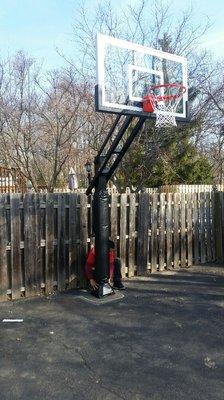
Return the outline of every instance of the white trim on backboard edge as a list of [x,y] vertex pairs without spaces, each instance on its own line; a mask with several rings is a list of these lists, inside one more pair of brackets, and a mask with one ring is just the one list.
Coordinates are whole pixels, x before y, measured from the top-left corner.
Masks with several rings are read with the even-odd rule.
[[[108,44],[122,48],[139,52],[165,59],[178,62],[182,64],[183,76],[183,84],[186,88],[186,91],[183,95],[183,104],[188,100],[187,69],[187,59],[184,57],[169,53],[159,50],[137,44],[127,41],[108,36],[98,33],[97,36],[97,82],[101,91],[102,98],[101,99],[102,107],[106,107],[118,109],[124,109],[136,111],[142,111],[142,107],[123,105],[124,104],[113,103],[107,102],[105,98],[105,77],[104,73],[105,51],[105,45]],[[163,111],[164,115],[169,115],[171,114],[175,116],[180,117],[186,118],[186,112],[185,108],[183,113],[171,113],[167,111]]]

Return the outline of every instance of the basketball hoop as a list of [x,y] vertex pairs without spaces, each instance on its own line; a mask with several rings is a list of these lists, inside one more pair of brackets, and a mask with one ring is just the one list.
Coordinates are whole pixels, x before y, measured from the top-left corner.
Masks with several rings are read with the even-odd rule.
[[172,126],[177,126],[176,121],[174,114],[181,99],[186,91],[186,87],[181,84],[174,83],[172,84],[164,84],[151,86],[149,89],[149,94],[143,97],[143,111],[146,112],[151,113],[155,112],[156,116],[156,128],[160,128]]

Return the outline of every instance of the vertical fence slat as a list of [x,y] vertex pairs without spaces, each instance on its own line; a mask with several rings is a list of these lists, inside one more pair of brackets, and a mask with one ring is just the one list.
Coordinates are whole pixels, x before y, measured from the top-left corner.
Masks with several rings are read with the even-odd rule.
[[165,194],[160,194],[159,207],[159,271],[163,271],[164,270],[165,256]]
[[214,192],[211,192],[211,196],[210,200],[211,206],[210,210],[211,216],[211,222],[212,240],[212,261],[215,261],[216,259],[216,252],[215,239],[215,235],[214,218],[214,201],[215,195],[214,197]]
[[199,195],[200,203],[200,239],[201,257],[201,263],[205,263],[206,259],[205,244],[205,197],[204,193],[200,193]]
[[153,194],[152,193],[151,200],[151,271],[152,273],[156,271],[157,271],[157,266],[158,246],[158,238],[157,234],[158,222],[158,200],[159,196],[157,193]]
[[6,195],[2,194],[0,196],[0,294],[2,298],[4,301],[7,297],[8,282],[7,261],[6,247],[7,243],[6,234],[6,211],[5,207],[6,203]]
[[224,260],[224,193],[222,192],[220,193],[221,199],[221,218],[222,234],[222,263]]
[[36,240],[36,236],[35,221],[36,223],[34,196],[33,194],[27,193],[24,197],[24,254],[25,276],[25,284],[26,296],[31,296],[35,295],[37,291],[36,280],[36,271],[35,266],[36,258],[35,260]]
[[167,250],[166,259],[166,267],[167,269],[171,269],[172,267],[172,233],[173,229],[172,210],[172,193],[168,193],[166,199],[167,203],[166,210],[166,252]]
[[45,241],[45,245],[43,245],[43,247],[40,245],[40,266],[41,284],[43,288],[45,288],[46,274],[46,194],[39,194],[39,207],[38,214],[39,232],[39,236],[40,244],[42,240]]
[[[67,193],[64,194],[65,201],[64,208],[65,206],[64,215],[64,247],[65,267],[65,276],[66,274],[65,281],[66,287],[68,287],[69,281],[69,194]],[[87,221],[89,221],[89,219],[88,214],[89,210],[87,207],[86,211],[87,217]],[[88,222],[87,224],[87,230],[88,228]],[[88,236],[88,230],[87,232],[87,238]]]
[[128,257],[128,262],[129,266],[128,271],[128,275],[129,277],[133,277],[135,272],[135,250],[136,252],[135,245],[135,235],[136,207],[136,195],[132,193],[129,197],[129,228]]
[[77,216],[77,195],[76,193],[72,193],[70,194],[69,203],[69,236],[70,240],[69,247],[69,268],[70,284],[75,285],[77,281],[77,270],[78,256],[77,235],[77,221],[78,223]]
[[212,240],[211,221],[211,203],[210,201],[211,195],[208,191],[205,195],[206,213],[206,258],[207,262],[208,262],[212,261],[212,251],[211,246]]
[[113,193],[111,195],[111,207],[110,211],[111,229],[111,237],[115,244],[115,248],[117,248],[117,212],[118,214],[117,206],[117,202],[118,198],[117,194]]
[[188,201],[187,199],[187,263],[188,267],[192,266],[193,259],[192,250],[193,241],[192,228],[192,195],[190,192],[187,197]]
[[194,264],[198,264],[199,262],[199,227],[198,202],[198,193],[195,192],[193,195],[193,231],[194,243],[193,241],[194,249]]
[[87,207],[87,198],[85,194],[80,194],[80,260],[78,268],[79,268],[78,272],[79,280],[79,287],[84,287],[86,283],[86,281],[84,275],[84,266],[86,261],[87,253],[87,238],[88,234],[87,221],[87,211],[86,213]]
[[34,239],[33,237],[34,253],[33,251],[34,259],[35,280],[35,286],[36,286],[35,290],[39,293],[41,289],[41,283],[42,279],[40,266],[41,254],[40,230],[39,228],[40,208],[40,203],[39,194],[35,194],[34,196],[33,194],[34,201],[33,199],[34,205],[33,226],[33,233]]
[[126,236],[127,216],[127,194],[125,193],[126,194],[121,194],[120,203],[120,250],[121,268],[121,272],[123,277],[125,277],[126,273]]
[[35,204],[36,210],[35,214],[36,218],[36,278],[37,290],[39,291],[41,290],[41,286],[43,282],[42,265],[42,258],[41,239],[41,207],[40,209],[41,200],[42,196],[40,194],[36,194]]
[[179,229],[179,221],[180,199],[180,195],[179,193],[175,193],[174,196],[174,202],[173,206],[174,216],[174,268],[178,268],[179,266],[179,254],[180,248]]
[[181,213],[181,221],[180,219],[181,225],[180,231],[181,239],[181,266],[182,268],[186,267],[186,216],[185,197],[185,193],[182,193],[180,199],[181,197],[181,203],[180,207]]
[[147,273],[148,259],[148,239],[149,233],[148,235],[149,217],[149,194],[147,193],[143,193],[139,195],[138,219],[138,230],[137,253],[137,274],[140,275],[146,275]]
[[216,261],[221,262],[223,261],[223,250],[222,223],[222,212],[221,201],[222,193],[220,192],[214,192],[213,211],[213,228],[214,232],[215,252],[215,257]]
[[22,279],[21,262],[21,256],[20,243],[21,239],[20,235],[21,231],[20,220],[20,194],[14,194],[10,196],[11,221],[11,254],[12,276],[12,299],[20,298],[21,294]]
[[57,262],[58,282],[58,290],[62,291],[63,290],[65,289],[66,285],[66,272],[65,261],[66,263],[65,256],[65,198],[64,194],[58,194],[58,219],[57,217],[58,225],[58,229],[57,244],[58,242],[57,256],[58,264]]
[[54,270],[54,199],[57,197],[53,194],[49,192],[46,196],[46,218],[46,222],[45,227],[46,231],[45,250],[46,259],[45,270],[46,281],[45,282],[45,287],[46,293],[50,293],[53,291],[54,281],[53,268]]

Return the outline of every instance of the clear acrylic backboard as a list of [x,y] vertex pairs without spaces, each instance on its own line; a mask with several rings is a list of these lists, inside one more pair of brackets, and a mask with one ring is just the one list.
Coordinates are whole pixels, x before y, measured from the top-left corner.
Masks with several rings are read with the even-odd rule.
[[[104,35],[98,33],[97,38],[97,75],[96,98],[96,108],[98,111],[138,115],[147,115],[143,110],[143,97],[147,95],[150,87],[164,85],[159,89],[157,89],[157,95],[166,95],[166,84],[176,84],[183,85],[186,89],[175,111],[163,110],[164,115],[169,115],[171,114],[179,120],[183,120],[187,118],[188,85],[187,84],[187,59],[181,56],[144,46],[127,41]],[[153,113],[148,116],[153,117]]]

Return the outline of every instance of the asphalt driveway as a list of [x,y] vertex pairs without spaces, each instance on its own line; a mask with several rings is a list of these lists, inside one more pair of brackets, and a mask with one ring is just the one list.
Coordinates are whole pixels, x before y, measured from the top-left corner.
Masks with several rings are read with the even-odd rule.
[[[168,271],[162,274],[154,274],[147,278],[128,280],[124,299],[97,305],[84,300],[78,291],[54,295],[46,298],[0,303],[0,400],[34,400],[38,399],[71,400],[115,400],[119,399],[132,400],[224,400],[224,266],[202,266],[176,272]],[[23,322],[2,322],[3,318],[22,318]]]

